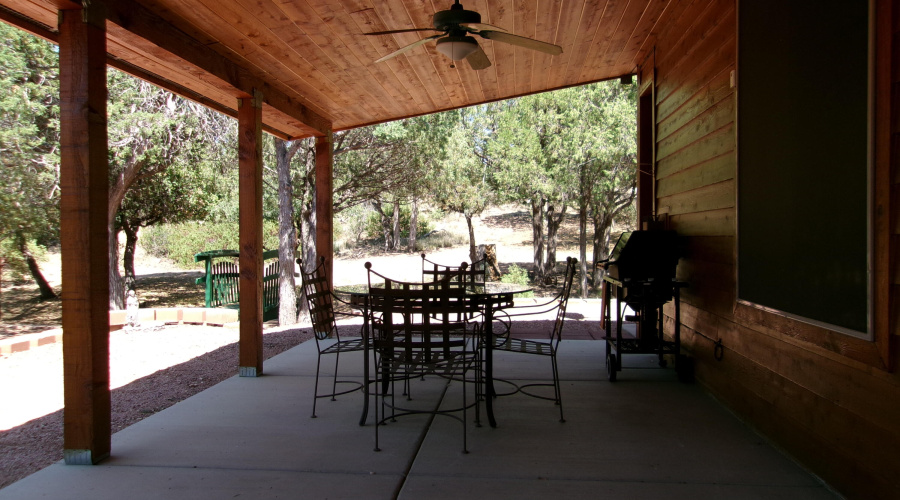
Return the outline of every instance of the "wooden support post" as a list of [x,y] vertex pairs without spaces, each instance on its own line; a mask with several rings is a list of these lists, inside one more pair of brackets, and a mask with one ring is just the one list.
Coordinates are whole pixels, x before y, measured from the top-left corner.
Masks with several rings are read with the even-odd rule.
[[263,306],[262,301],[263,267],[262,210],[262,95],[256,90],[252,98],[239,99],[238,111],[239,131],[239,235],[240,245],[239,268],[240,272],[239,285],[240,292],[239,373],[241,377],[255,377],[263,374],[262,325]]
[[329,281],[329,287],[333,289],[333,142],[333,136],[330,132],[324,136],[316,138],[316,246],[317,256],[325,258],[325,267]]
[[60,213],[63,288],[62,299],[64,385],[64,458],[66,463],[82,465],[95,464],[109,456],[111,445],[111,423],[109,377],[109,267],[107,211],[109,194],[107,128],[106,48],[105,15],[93,4],[85,3],[85,9],[59,11],[60,112],[61,146],[60,171],[61,194]]

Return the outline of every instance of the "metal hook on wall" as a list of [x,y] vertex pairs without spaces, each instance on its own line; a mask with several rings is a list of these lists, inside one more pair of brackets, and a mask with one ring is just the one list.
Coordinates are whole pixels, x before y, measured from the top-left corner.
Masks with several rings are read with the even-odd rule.
[[719,339],[715,342],[714,351],[714,357],[717,361],[721,361],[723,357],[724,353],[724,347],[721,339]]

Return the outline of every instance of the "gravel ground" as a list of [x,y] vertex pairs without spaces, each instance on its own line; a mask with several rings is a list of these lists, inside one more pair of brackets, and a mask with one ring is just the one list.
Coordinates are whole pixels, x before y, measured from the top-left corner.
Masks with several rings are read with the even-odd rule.
[[[237,330],[226,328],[183,325],[147,325],[131,331],[121,330],[111,334],[110,343],[111,354],[110,359],[112,431],[116,432],[226,379],[236,374],[238,357]],[[0,357],[0,378],[3,382],[2,417],[8,425],[0,425],[0,437],[0,489],[62,459],[63,444],[62,377],[61,344],[52,344],[27,351]],[[263,339],[265,359],[271,357],[312,338],[311,329],[299,327],[266,329]]]

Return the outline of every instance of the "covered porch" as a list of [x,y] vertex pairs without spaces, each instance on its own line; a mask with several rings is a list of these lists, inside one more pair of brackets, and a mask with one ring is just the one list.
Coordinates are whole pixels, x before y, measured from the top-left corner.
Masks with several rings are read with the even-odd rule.
[[[2,495],[135,496],[148,487],[148,496],[197,496],[209,487],[273,497],[303,482],[303,489],[373,495],[384,477],[384,496],[422,497],[421,488],[435,486],[431,496],[470,494],[444,486],[500,489],[510,497],[579,490],[637,497],[659,494],[726,497],[826,494],[824,489],[703,395],[700,385],[850,498],[897,498],[900,463],[900,401],[897,246],[900,241],[900,105],[899,1],[832,2],[827,19],[823,5],[772,1],[755,26],[747,8],[764,2],[727,0],[538,1],[474,0],[468,3],[490,24],[564,47],[556,56],[481,41],[494,65],[482,71],[451,63],[429,43],[382,63],[373,62],[421,38],[406,32],[379,38],[364,33],[422,28],[451,2],[367,1],[0,0],[0,19],[59,44],[61,61],[63,316],[66,353],[66,453],[70,464],[95,463],[98,467],[56,466],[1,491]],[[352,427],[359,401],[347,397],[333,406],[345,409],[311,423],[303,406],[311,379],[303,374],[305,345],[262,366],[261,136],[263,131],[288,139],[317,137],[317,251],[332,257],[332,132],[386,121],[631,75],[638,78],[638,215],[664,216],[686,243],[678,278],[692,284],[683,297],[684,347],[695,359],[698,387],[679,386],[671,373],[635,371],[613,386],[604,381],[599,341],[579,354],[574,342],[564,347],[570,422],[557,425],[552,408],[537,406],[522,423],[513,418],[535,402],[510,398],[499,402],[500,428],[474,430],[471,456],[459,457],[453,423],[436,421],[417,446],[424,427],[390,427],[385,439],[408,438],[378,455],[370,451],[372,429]],[[107,161],[105,69],[109,64],[238,118],[241,180],[241,377],[232,380],[110,439],[108,361]],[[816,215],[800,222],[833,241],[850,242],[859,255],[858,325],[850,329],[816,316],[842,307],[821,306],[808,313],[744,294],[739,286],[757,275],[763,292],[784,289],[779,273],[738,266],[762,254],[737,244],[768,233],[744,226],[748,214],[766,212],[773,198],[790,201],[820,179],[838,179],[838,187],[856,193],[858,217],[840,232],[832,226],[838,195],[821,204],[805,203]],[[860,152],[852,162],[837,162],[839,175],[828,175],[819,167],[850,146],[812,134],[809,145],[790,139],[784,149],[798,155],[769,179],[797,179],[799,184],[776,197],[767,189],[753,191],[744,176],[771,164],[738,154],[773,150],[771,133],[754,146],[746,119],[775,93],[793,103],[839,78],[859,85],[858,125],[836,122],[832,109],[844,99],[819,98],[808,108],[824,110],[828,121],[790,112],[792,105],[763,113],[755,123],[763,132],[803,117],[791,130],[810,131],[816,126],[857,133]],[[851,9],[857,50],[846,57],[860,71],[851,75],[819,42],[849,38]],[[816,305],[824,284],[834,284],[823,266],[810,279],[794,280],[799,296]],[[796,242],[800,257],[842,255],[833,245]],[[785,42],[767,36],[775,21],[808,29]],[[753,82],[794,83],[796,89],[752,96]],[[789,45],[796,47],[795,59],[774,63]],[[850,172],[858,182],[853,189],[839,184]],[[822,66],[800,66],[824,53]],[[811,150],[824,151],[823,160],[810,159]]]
[[[469,455],[462,454],[460,423],[448,418],[403,417],[381,429],[381,452],[375,452],[371,412],[367,426],[358,426],[362,395],[358,392],[319,402],[316,419],[310,418],[316,351],[312,340],[268,360],[265,377],[234,377],[112,436],[112,456],[97,466],[66,466],[62,461],[1,490],[0,498],[133,498],[520,498],[768,498],[813,499],[838,498],[824,484],[750,429],[696,384],[679,383],[672,368],[659,369],[653,356],[625,356],[625,368],[616,384],[606,381],[602,341],[565,340],[559,354],[566,422],[560,424],[554,403],[518,395],[497,398],[498,428],[476,427],[469,418]],[[534,376],[534,362],[498,353],[498,372],[518,382]],[[438,380],[415,381],[412,389],[422,396],[441,389]],[[342,359],[341,374],[358,375],[359,352],[355,358]]]

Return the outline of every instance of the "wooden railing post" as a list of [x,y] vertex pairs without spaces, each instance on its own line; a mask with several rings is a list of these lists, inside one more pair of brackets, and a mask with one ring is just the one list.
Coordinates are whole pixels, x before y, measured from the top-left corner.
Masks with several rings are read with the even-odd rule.
[[239,374],[243,377],[256,377],[263,373],[262,329],[263,313],[262,289],[263,279],[262,206],[262,95],[256,90],[252,98],[239,99],[238,119],[239,125],[239,203],[240,207],[239,222],[240,322],[239,345]]
[[95,464],[109,456],[111,445],[111,424],[109,378],[109,266],[107,213],[109,190],[107,150],[107,108],[105,15],[95,4],[85,2],[85,9],[61,10],[59,14],[60,123],[61,139],[60,177],[61,189],[60,215],[63,289],[62,302],[64,386],[64,459],[67,464]]

